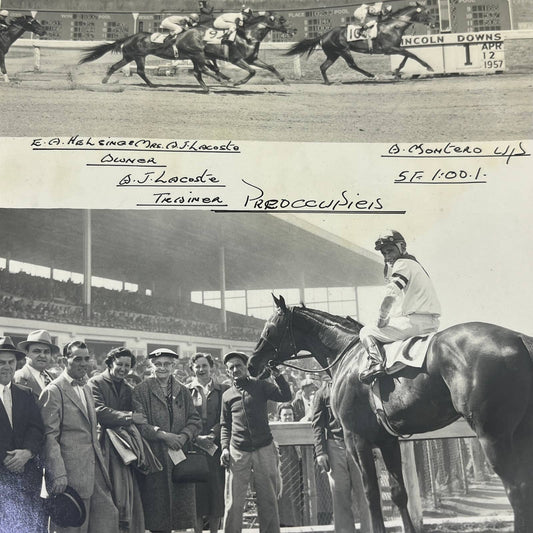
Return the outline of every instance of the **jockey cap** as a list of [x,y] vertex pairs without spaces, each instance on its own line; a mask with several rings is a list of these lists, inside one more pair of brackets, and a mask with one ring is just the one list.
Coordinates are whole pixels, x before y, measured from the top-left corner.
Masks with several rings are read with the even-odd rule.
[[9,16],[9,12],[6,10],[4,9],[0,11],[0,15],[1,17],[5,17]]
[[245,15],[250,16],[252,15],[252,11],[251,8],[243,6],[241,13]]
[[[394,230],[387,230],[381,234],[375,242],[375,250],[380,251],[384,245],[389,244],[395,244],[402,254],[405,249],[406,243],[404,238],[398,231]],[[401,248],[400,245],[404,245]]]
[[199,15],[195,13],[191,14],[190,14],[189,18],[194,22],[198,22],[199,20]]

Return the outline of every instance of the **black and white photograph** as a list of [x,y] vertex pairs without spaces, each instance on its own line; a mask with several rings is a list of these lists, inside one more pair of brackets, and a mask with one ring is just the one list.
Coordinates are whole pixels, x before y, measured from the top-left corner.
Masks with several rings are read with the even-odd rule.
[[225,0],[153,0],[0,0],[0,163],[0,533],[167,533],[204,531],[230,533],[533,533],[533,310],[531,180],[533,137],[533,4],[531,0],[405,0],[344,4],[331,0]]

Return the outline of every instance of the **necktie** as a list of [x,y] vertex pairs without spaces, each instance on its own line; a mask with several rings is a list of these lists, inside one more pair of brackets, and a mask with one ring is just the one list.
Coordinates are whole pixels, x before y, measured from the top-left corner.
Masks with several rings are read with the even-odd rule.
[[6,386],[4,386],[2,401],[3,400],[4,407],[12,427],[12,401],[10,389]]
[[44,371],[43,370],[40,374],[41,377],[46,387],[47,386],[52,382],[50,381],[52,381],[49,375]]

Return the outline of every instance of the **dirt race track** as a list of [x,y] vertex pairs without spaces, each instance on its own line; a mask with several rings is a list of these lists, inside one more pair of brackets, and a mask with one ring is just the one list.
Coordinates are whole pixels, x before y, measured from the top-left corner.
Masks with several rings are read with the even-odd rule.
[[[139,137],[290,141],[362,142],[473,141],[533,138],[532,71],[476,76],[426,76],[415,79],[393,80],[384,57],[364,57],[359,64],[377,73],[378,80],[368,80],[338,63],[330,69],[330,77],[335,84],[327,87],[321,83],[318,65],[323,58],[318,52],[308,64],[301,80],[291,80],[292,60],[276,57],[275,65],[289,77],[290,84],[281,84],[268,73],[261,72],[245,86],[224,87],[209,79],[211,94],[204,94],[187,68],[180,68],[175,76],[158,76],[152,71],[149,76],[160,86],[154,90],[146,87],[135,73],[130,78],[118,72],[107,86],[99,83],[110,61],[119,60],[115,55],[88,65],[75,66],[78,57],[74,52],[48,51],[41,72],[33,72],[31,52],[14,48],[5,60],[12,82],[0,85],[2,104],[1,136],[61,136],[75,134]],[[242,77],[242,71],[224,67],[225,72],[235,78]]]

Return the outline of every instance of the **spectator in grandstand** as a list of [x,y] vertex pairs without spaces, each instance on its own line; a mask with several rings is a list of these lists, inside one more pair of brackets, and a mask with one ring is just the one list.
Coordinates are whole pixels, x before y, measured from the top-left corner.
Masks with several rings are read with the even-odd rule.
[[318,388],[313,380],[306,378],[300,383],[300,389],[292,403],[294,411],[294,421],[311,421],[313,398]]
[[14,382],[30,388],[34,394],[36,399],[38,399],[42,391],[55,377],[48,372],[48,368],[52,365],[54,357],[58,355],[60,351],[59,347],[52,343],[51,337],[49,332],[45,330],[39,330],[29,333],[26,340],[18,343],[18,348],[24,352],[26,356],[26,362],[24,366],[15,372]]
[[319,468],[328,474],[333,501],[334,529],[336,533],[356,533],[355,523],[357,514],[361,515],[362,531],[370,530],[370,523],[359,470],[352,456],[346,451],[342,427],[333,414],[330,403],[331,380],[326,378],[322,385],[315,395],[313,406],[312,421],[314,448],[316,461]]
[[44,511],[40,497],[42,470],[38,456],[41,450],[44,436],[44,430],[41,417],[34,395],[30,389],[12,383],[17,359],[24,359],[25,353],[16,349],[10,337],[1,337],[0,342],[0,512],[0,531],[5,532],[22,532],[43,533],[47,530]]
[[213,15],[214,8],[208,4],[208,0],[199,0],[199,24],[204,24],[213,22]]
[[197,353],[191,358],[190,368],[194,376],[193,380],[187,385],[191,393],[194,404],[202,419],[202,429],[194,442],[202,449],[206,450],[209,469],[209,477],[207,483],[200,483],[196,485],[196,509],[197,521],[195,529],[196,533],[202,532],[204,519],[207,520],[211,533],[215,533],[219,530],[221,519],[224,514],[224,470],[220,462],[220,419],[223,393],[229,387],[216,382],[213,378],[214,361],[211,354]]
[[[301,453],[299,447],[292,445],[284,445],[279,447],[280,463],[280,470],[282,482],[282,489],[278,501],[280,521],[281,527],[293,527],[302,525],[303,495],[301,473]],[[280,423],[287,423],[294,422],[294,411],[293,406],[289,403],[283,403],[278,405],[278,415]]]
[[82,499],[86,510],[85,522],[79,527],[57,527],[55,531],[59,533],[116,533],[119,527],[118,514],[111,495],[112,486],[99,443],[97,433],[97,420],[93,397],[85,379],[91,358],[85,342],[73,341],[64,346],[63,355],[66,360],[66,370],[44,389],[39,399],[39,404],[45,428],[45,439],[44,456],[47,479],[49,483],[49,493],[63,493],[68,486],[74,489]]
[[110,350],[105,360],[106,370],[90,379],[88,384],[93,396],[99,425],[99,440],[109,473],[112,485],[112,495],[119,512],[119,527],[121,532],[138,533],[145,533],[144,517],[139,490],[135,476],[131,466],[126,465],[113,445],[106,429],[110,428],[119,432],[123,431],[130,432],[135,424],[144,424],[147,420],[143,414],[134,412],[132,406],[132,392],[133,388],[125,379],[135,365],[136,359],[132,352],[124,346]]
[[222,449],[221,462],[227,469],[226,484],[226,506],[224,520],[224,533],[241,533],[244,505],[250,477],[253,481],[257,496],[257,507],[260,530],[265,533],[279,533],[280,529],[278,505],[278,497],[280,488],[279,469],[279,456],[268,424],[267,401],[286,402],[290,401],[292,396],[289,386],[277,368],[271,370],[275,383],[250,377],[247,367],[248,357],[242,352],[229,352],[224,357],[224,363],[228,374],[232,380],[232,386],[224,392],[222,401],[221,428],[221,445]]
[[173,461],[171,457],[172,452],[184,449],[200,432],[202,425],[201,419],[194,405],[192,397],[188,389],[177,381],[172,375],[178,356],[173,350],[162,348],[153,351],[148,355],[154,370],[154,377],[149,377],[134,389],[133,394],[134,411],[143,414],[148,422],[139,426],[140,432],[151,444],[154,453],[163,466],[163,471],[145,475],[139,479],[146,528],[153,532],[169,533],[176,529],[180,530],[194,527],[196,521],[194,485],[173,483],[172,478]]

